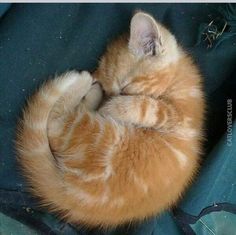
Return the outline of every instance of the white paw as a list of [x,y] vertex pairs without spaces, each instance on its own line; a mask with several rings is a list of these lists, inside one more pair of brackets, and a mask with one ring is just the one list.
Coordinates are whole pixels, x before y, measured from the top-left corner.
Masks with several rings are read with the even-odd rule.
[[72,88],[78,89],[84,94],[83,96],[87,94],[88,90],[89,91],[92,84],[92,77],[89,72],[85,71],[80,72],[73,70],[63,74],[57,79],[55,81],[57,84],[58,89],[62,92],[67,91],[69,87],[73,86],[72,87]]
[[83,96],[86,96],[89,91],[90,90],[92,85],[93,79],[90,73],[86,71],[82,71],[79,75],[78,80],[78,87],[81,93],[83,93]]

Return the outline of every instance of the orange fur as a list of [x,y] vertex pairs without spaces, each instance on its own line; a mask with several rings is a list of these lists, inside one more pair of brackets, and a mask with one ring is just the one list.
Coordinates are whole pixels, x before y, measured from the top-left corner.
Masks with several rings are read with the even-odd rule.
[[59,212],[63,218],[72,223],[82,223],[86,225],[115,226],[129,221],[140,220],[159,213],[175,204],[192,180],[199,166],[199,154],[201,150],[202,130],[205,104],[202,89],[200,74],[191,59],[178,45],[174,37],[168,30],[146,13],[139,12],[135,14],[131,21],[130,38],[122,37],[118,39],[111,44],[102,58],[99,66],[93,75],[110,97],[98,110],[97,107],[101,100],[101,90],[97,83],[93,84],[91,75],[86,72],[80,73],[73,71],[62,75],[44,85],[29,102],[19,126],[16,139],[19,161],[35,196],[40,197],[42,204],[46,205],[53,211]]

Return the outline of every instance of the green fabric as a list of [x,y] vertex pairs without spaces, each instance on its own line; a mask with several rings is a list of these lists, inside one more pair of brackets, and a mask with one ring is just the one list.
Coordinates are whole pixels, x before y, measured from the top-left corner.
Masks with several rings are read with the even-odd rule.
[[236,235],[236,215],[228,212],[222,211],[218,212],[213,212],[204,216],[199,220],[198,220],[196,224],[192,225],[191,226],[196,233],[196,234],[209,235]]
[[[134,10],[140,9],[148,12],[167,26],[176,36],[179,42],[192,54],[199,65],[204,78],[204,86],[208,107],[206,117],[206,139],[203,165],[198,178],[178,205],[185,212],[197,216],[202,209],[217,202],[230,202],[235,204],[236,155],[236,131],[234,126],[231,146],[227,146],[226,141],[227,100],[232,99],[233,107],[235,103],[236,73],[236,40],[235,36],[230,37],[215,48],[208,50],[202,40],[200,26],[222,16],[217,9],[220,6],[225,8],[225,4],[166,4],[11,4],[0,4],[0,125],[0,211],[12,217],[21,217],[23,211],[25,220],[21,222],[39,231],[50,229],[51,234],[75,234],[75,228],[60,221],[53,216],[40,212],[25,191],[24,181],[18,171],[13,144],[16,121],[27,98],[49,76],[71,69],[86,70],[94,70],[109,41],[129,29],[129,22]],[[82,228],[77,228],[77,233],[81,235],[103,234],[108,235],[122,234],[137,235],[177,235],[182,234],[181,227],[177,225],[171,213],[166,212],[161,215],[147,220],[139,224],[133,224],[110,231],[86,230]],[[32,207],[37,216],[30,215],[23,207]],[[27,222],[28,217],[37,223]],[[230,33],[230,28],[227,28],[225,33]],[[236,114],[232,113],[232,122]],[[20,233],[16,230],[13,235]],[[200,44],[196,43],[200,37]]]
[[0,7],[0,17],[2,17],[7,11],[10,7],[12,5],[9,3],[3,3],[5,4],[1,4]]
[[31,229],[23,224],[1,213],[0,214],[0,234],[5,235],[11,235],[15,234],[20,235],[39,235],[39,233],[38,233],[32,229]]
[[[194,184],[185,196],[185,200],[181,204],[182,208],[187,212],[191,214],[199,214],[203,208],[215,203],[221,203],[225,202],[232,203],[236,205],[236,144],[236,122],[232,128],[233,135],[232,138],[232,146],[227,145],[227,135],[223,136],[222,140],[216,145],[214,149],[209,155],[207,160],[205,161],[198,178]],[[236,223],[235,225],[235,232],[236,230]]]

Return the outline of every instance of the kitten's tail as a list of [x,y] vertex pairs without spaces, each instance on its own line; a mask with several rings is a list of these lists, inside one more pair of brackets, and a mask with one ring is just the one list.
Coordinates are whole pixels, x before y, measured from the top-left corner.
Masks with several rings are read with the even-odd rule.
[[[33,194],[41,198],[43,204],[49,206],[53,209],[53,204],[56,208],[55,202],[63,204],[64,197],[63,196],[64,186],[60,176],[60,172],[50,148],[47,132],[47,125],[50,112],[56,103],[64,94],[73,90],[77,89],[76,96],[72,98],[78,103],[87,92],[92,82],[92,77],[86,72],[82,72],[83,76],[77,72],[73,71],[64,74],[54,80],[50,80],[44,85],[36,93],[28,102],[27,106],[23,112],[23,116],[18,125],[16,140],[16,149],[18,153],[18,159],[30,186]],[[49,200],[53,198],[53,202]]]

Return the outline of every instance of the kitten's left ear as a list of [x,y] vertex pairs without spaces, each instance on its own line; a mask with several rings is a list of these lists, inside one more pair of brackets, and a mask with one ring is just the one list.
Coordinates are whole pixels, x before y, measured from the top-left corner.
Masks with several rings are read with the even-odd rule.
[[129,48],[133,54],[137,56],[137,57],[141,57],[151,55],[158,55],[161,51],[161,49],[163,46],[161,35],[156,22],[150,15],[141,12],[137,12],[133,17],[130,24],[130,31]]

